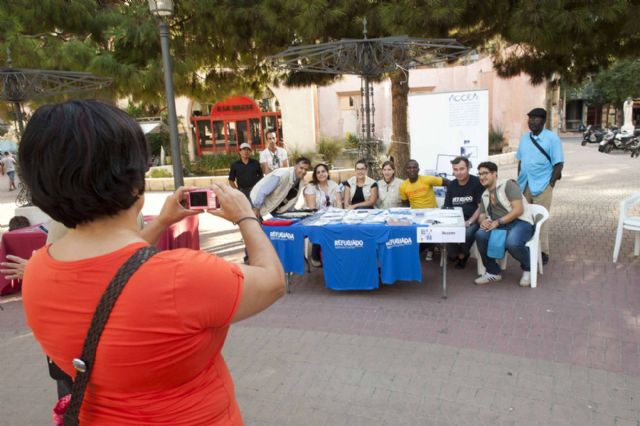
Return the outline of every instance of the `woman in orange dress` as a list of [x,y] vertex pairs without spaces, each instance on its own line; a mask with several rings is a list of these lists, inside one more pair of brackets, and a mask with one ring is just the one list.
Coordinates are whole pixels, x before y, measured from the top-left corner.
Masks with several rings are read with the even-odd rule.
[[[238,224],[251,259],[251,265],[237,265],[203,252],[185,249],[160,252],[143,265],[130,279],[117,301],[102,335],[80,414],[80,423],[84,425],[242,425],[242,420],[235,397],[233,383],[221,352],[230,324],[264,310],[284,293],[284,274],[276,253],[254,216],[249,202],[242,193],[227,186],[213,185],[222,208],[211,212]],[[20,164],[23,180],[30,189],[34,204],[70,229],[64,237],[36,252],[25,267],[23,285],[23,300],[27,321],[44,352],[67,374],[75,376],[71,360],[78,357],[98,301],[117,270],[136,250],[149,244],[139,229],[137,217],[144,203],[144,177],[149,157],[146,140],[137,122],[116,107],[97,101],[72,101],[42,107],[35,112],[26,129],[20,145]],[[167,222],[156,225],[157,229],[194,212],[181,207],[189,189],[180,188],[164,206],[161,216]]]

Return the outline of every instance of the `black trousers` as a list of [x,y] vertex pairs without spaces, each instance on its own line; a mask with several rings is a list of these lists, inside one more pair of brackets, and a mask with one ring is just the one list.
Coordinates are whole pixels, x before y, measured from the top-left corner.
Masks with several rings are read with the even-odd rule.
[[47,362],[48,364],[50,377],[56,381],[58,398],[61,398],[66,395],[71,393],[73,384],[73,379],[62,370],[47,356]]

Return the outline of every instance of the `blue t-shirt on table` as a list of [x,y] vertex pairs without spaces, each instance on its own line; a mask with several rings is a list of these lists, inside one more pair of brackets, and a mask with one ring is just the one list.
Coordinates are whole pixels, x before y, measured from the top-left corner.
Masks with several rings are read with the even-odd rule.
[[378,249],[381,271],[381,281],[385,284],[391,284],[398,280],[409,281],[416,281],[421,282],[422,278],[422,274],[420,262],[419,247],[416,241],[416,228],[412,226],[399,226],[390,228],[388,240],[379,244]]
[[263,228],[275,249],[286,273],[290,272],[302,275],[305,271],[304,254],[304,233],[294,226],[264,226]]
[[379,287],[377,260],[377,248],[378,244],[388,239],[389,230],[387,226],[373,225],[361,225],[357,226],[341,225],[316,227],[308,232],[310,242],[321,245],[323,253],[323,267],[326,287],[335,290],[371,290]]

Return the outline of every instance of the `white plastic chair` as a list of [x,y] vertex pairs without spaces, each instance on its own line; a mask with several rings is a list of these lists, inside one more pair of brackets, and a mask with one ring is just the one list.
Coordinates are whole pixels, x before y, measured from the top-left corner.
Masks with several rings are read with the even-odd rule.
[[640,203],[640,193],[636,193],[629,197],[628,197],[621,201],[619,210],[619,218],[613,254],[613,262],[616,263],[618,259],[622,241],[623,230],[635,231],[634,256],[640,256],[640,216],[628,216],[628,210],[635,204]]
[[[537,288],[537,278],[538,272],[543,275],[543,267],[540,243],[540,230],[542,225],[549,217],[549,213],[545,207],[539,205],[531,204],[529,206],[534,217],[535,229],[532,237],[525,245],[530,249],[530,255],[531,288]],[[470,253],[477,259],[477,269],[478,275],[484,274],[486,270],[483,264],[475,242]],[[507,255],[497,261],[503,271],[507,265]]]

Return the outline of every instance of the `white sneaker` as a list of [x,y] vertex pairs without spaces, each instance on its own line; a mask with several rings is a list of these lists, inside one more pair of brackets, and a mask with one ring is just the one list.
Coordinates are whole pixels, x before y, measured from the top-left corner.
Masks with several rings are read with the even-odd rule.
[[498,273],[497,275],[486,272],[484,274],[474,280],[475,284],[478,285],[483,285],[502,280],[502,276]]
[[425,261],[429,262],[433,260],[433,251],[428,251],[426,252]]
[[531,276],[530,271],[523,271],[522,277],[519,284],[522,287],[529,287],[531,284]]

